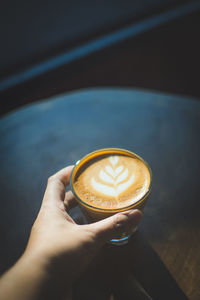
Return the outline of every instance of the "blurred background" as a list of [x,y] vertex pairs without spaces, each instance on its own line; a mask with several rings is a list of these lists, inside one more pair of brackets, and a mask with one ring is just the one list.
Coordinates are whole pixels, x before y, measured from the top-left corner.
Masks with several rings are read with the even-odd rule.
[[1,115],[22,105],[66,91],[94,86],[121,86],[138,87],[199,97],[200,93],[198,74],[200,67],[200,44],[199,40],[200,18],[199,1],[157,0],[118,0],[114,1],[108,0],[94,1],[88,0],[82,1],[78,0],[39,1],[10,0],[1,2],[0,15],[1,24],[0,29],[1,52],[0,59],[0,85]]

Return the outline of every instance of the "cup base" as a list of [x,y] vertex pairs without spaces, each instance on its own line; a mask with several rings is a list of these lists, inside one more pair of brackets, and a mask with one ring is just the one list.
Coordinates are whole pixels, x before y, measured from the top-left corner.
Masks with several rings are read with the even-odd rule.
[[109,241],[110,244],[118,246],[124,245],[128,243],[129,242],[129,238],[137,231],[138,227],[136,226],[132,232],[131,234],[121,238],[117,239],[113,239]]
[[128,243],[129,238],[131,235],[124,237],[120,239],[113,239],[109,241],[110,244],[118,246],[124,245]]

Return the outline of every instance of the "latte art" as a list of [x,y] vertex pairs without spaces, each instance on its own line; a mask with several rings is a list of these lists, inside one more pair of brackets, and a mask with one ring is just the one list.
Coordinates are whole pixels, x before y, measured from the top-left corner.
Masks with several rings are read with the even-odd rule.
[[[91,182],[91,184],[96,191],[106,195],[109,196],[116,197],[116,198],[123,192],[127,189],[129,188],[129,186],[133,184],[135,177],[133,173],[130,178],[128,176],[130,172],[129,172],[128,168],[126,168],[122,165],[116,166],[119,160],[119,156],[110,156],[109,159],[110,165],[105,165],[105,170],[101,169],[99,173],[99,177],[100,181],[96,181],[94,177],[92,177]],[[109,185],[111,184],[112,186]]]
[[89,204],[96,207],[110,209],[125,207],[138,201],[147,193],[150,182],[150,174],[147,167],[144,162],[137,157],[120,154],[110,153],[111,154],[100,156],[90,160],[80,168],[74,181],[74,188],[76,193],[80,199]]

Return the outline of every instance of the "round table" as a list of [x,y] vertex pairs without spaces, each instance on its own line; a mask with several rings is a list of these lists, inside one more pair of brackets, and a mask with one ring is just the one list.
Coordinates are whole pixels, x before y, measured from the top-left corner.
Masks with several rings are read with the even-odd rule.
[[[131,295],[133,284],[132,275],[153,299],[186,299],[183,292],[192,300],[199,299],[200,259],[200,220],[199,215],[200,203],[199,199],[200,157],[200,101],[177,96],[134,89],[113,88],[92,88],[69,93],[41,101],[12,112],[0,120],[0,159],[1,171],[0,175],[1,205],[0,215],[1,229],[0,266],[2,272],[14,263],[24,250],[32,224],[39,210],[48,177],[63,167],[74,163],[84,155],[96,149],[108,147],[116,147],[128,149],[140,155],[150,164],[153,174],[152,192],[144,212],[144,216],[138,232],[127,246],[117,247],[106,245],[100,255],[86,273],[85,280],[78,282],[76,291],[81,291],[83,297],[83,290],[89,280],[94,282],[88,290],[104,299],[102,295],[109,298],[113,292],[115,299],[130,299],[124,293]],[[96,283],[100,280],[104,283],[100,286]],[[119,282],[119,277],[128,279]],[[88,295],[81,299],[91,299]],[[124,273],[129,275],[120,276]],[[78,293],[75,298],[79,299]]]

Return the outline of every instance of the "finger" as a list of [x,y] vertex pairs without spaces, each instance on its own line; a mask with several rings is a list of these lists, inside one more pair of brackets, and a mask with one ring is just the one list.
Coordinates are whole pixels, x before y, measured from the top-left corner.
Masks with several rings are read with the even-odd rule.
[[69,213],[68,213],[72,219],[73,219],[75,223],[81,225],[85,224],[83,215],[79,208],[77,207],[69,211]]
[[69,166],[65,168],[64,168],[50,177],[48,180],[48,182],[47,186],[43,200],[43,203],[54,203],[60,201],[64,201],[65,195],[65,190],[67,185],[69,184],[71,172],[73,168],[73,166]]
[[101,244],[103,244],[112,239],[118,237],[124,233],[132,233],[140,221],[142,217],[142,214],[140,210],[134,209],[136,210],[131,210],[119,213],[107,218],[95,223],[87,225],[83,225],[88,227],[88,229],[92,231],[94,235],[96,241],[100,243]]
[[74,207],[78,205],[78,203],[77,203],[76,199],[71,191],[69,191],[65,193],[65,194],[64,204],[66,211],[68,211]]

